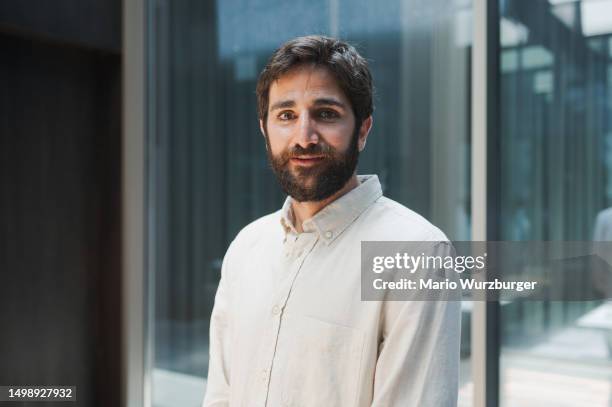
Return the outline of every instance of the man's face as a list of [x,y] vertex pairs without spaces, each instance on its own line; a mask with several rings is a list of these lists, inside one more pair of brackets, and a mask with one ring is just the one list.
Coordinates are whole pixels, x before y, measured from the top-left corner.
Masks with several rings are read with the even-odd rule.
[[267,123],[259,123],[266,139],[268,157],[284,191],[298,201],[320,201],[329,197],[342,188],[355,172],[359,153],[362,150],[371,125],[371,117],[365,120],[360,128],[356,128],[355,117],[349,101],[331,73],[325,68],[312,65],[297,66],[271,84],[269,91],[269,102]]

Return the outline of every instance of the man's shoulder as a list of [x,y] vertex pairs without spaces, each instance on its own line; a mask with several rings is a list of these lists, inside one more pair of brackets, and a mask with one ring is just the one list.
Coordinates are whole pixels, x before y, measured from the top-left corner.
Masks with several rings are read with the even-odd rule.
[[366,234],[373,240],[421,241],[447,241],[448,239],[442,231],[421,215],[401,204],[385,196],[380,196],[365,214],[367,227]]
[[253,246],[255,243],[260,242],[267,237],[274,235],[282,235],[282,227],[280,221],[280,209],[274,212],[263,216],[254,220],[242,228],[235,237],[231,245],[239,246],[243,248]]

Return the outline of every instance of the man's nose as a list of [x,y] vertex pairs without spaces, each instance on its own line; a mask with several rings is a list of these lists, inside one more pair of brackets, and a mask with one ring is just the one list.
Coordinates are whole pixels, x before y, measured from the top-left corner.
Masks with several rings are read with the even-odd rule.
[[301,147],[305,149],[311,144],[315,144],[319,142],[319,136],[317,128],[316,123],[313,119],[309,113],[305,113],[300,116],[299,121],[295,143],[300,145]]

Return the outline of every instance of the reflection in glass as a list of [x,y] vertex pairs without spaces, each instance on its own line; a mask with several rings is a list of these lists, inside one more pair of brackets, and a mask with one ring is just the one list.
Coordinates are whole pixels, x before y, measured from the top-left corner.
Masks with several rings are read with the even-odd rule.
[[[596,234],[596,220],[605,208],[612,206],[611,172],[609,149],[612,142],[612,79],[609,74],[612,60],[612,0],[561,1],[501,0],[500,39],[500,127],[499,138],[500,204],[498,240],[605,240]],[[582,302],[512,302],[501,306],[502,368],[501,373],[501,404],[505,406],[607,406],[610,400],[612,317],[609,304],[602,301]]]

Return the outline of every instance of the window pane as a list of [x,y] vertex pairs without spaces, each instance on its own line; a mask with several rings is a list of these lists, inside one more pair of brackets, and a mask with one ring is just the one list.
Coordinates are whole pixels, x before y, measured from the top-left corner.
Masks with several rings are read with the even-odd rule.
[[[279,209],[285,199],[267,163],[264,142],[258,128],[255,92],[256,78],[272,51],[289,38],[314,33],[336,35],[353,43],[370,62],[376,89],[374,124],[365,152],[360,156],[359,174],[378,173],[386,195],[417,211],[443,229],[451,239],[467,240],[470,236],[469,180],[470,90],[471,2],[464,0],[387,0],[375,2],[364,0],[255,1],[158,0],[149,2],[150,75],[149,80],[149,160],[151,213],[149,225],[154,312],[152,323],[154,344],[153,400],[155,406],[196,406],[201,401],[208,364],[208,326],[224,252],[238,231],[252,220]],[[469,310],[465,308],[462,351],[465,368],[469,360]],[[469,369],[463,369],[461,396],[471,398]]]
[[[500,184],[499,240],[548,240],[587,241],[593,239],[612,240],[612,235],[595,237],[596,220],[605,208],[612,206],[612,160],[610,51],[612,34],[612,1],[557,1],[501,0],[500,45]],[[612,366],[610,360],[612,333],[605,327],[611,305],[602,301],[582,302],[532,302],[510,302],[501,306],[501,397],[503,406],[609,406]]]

